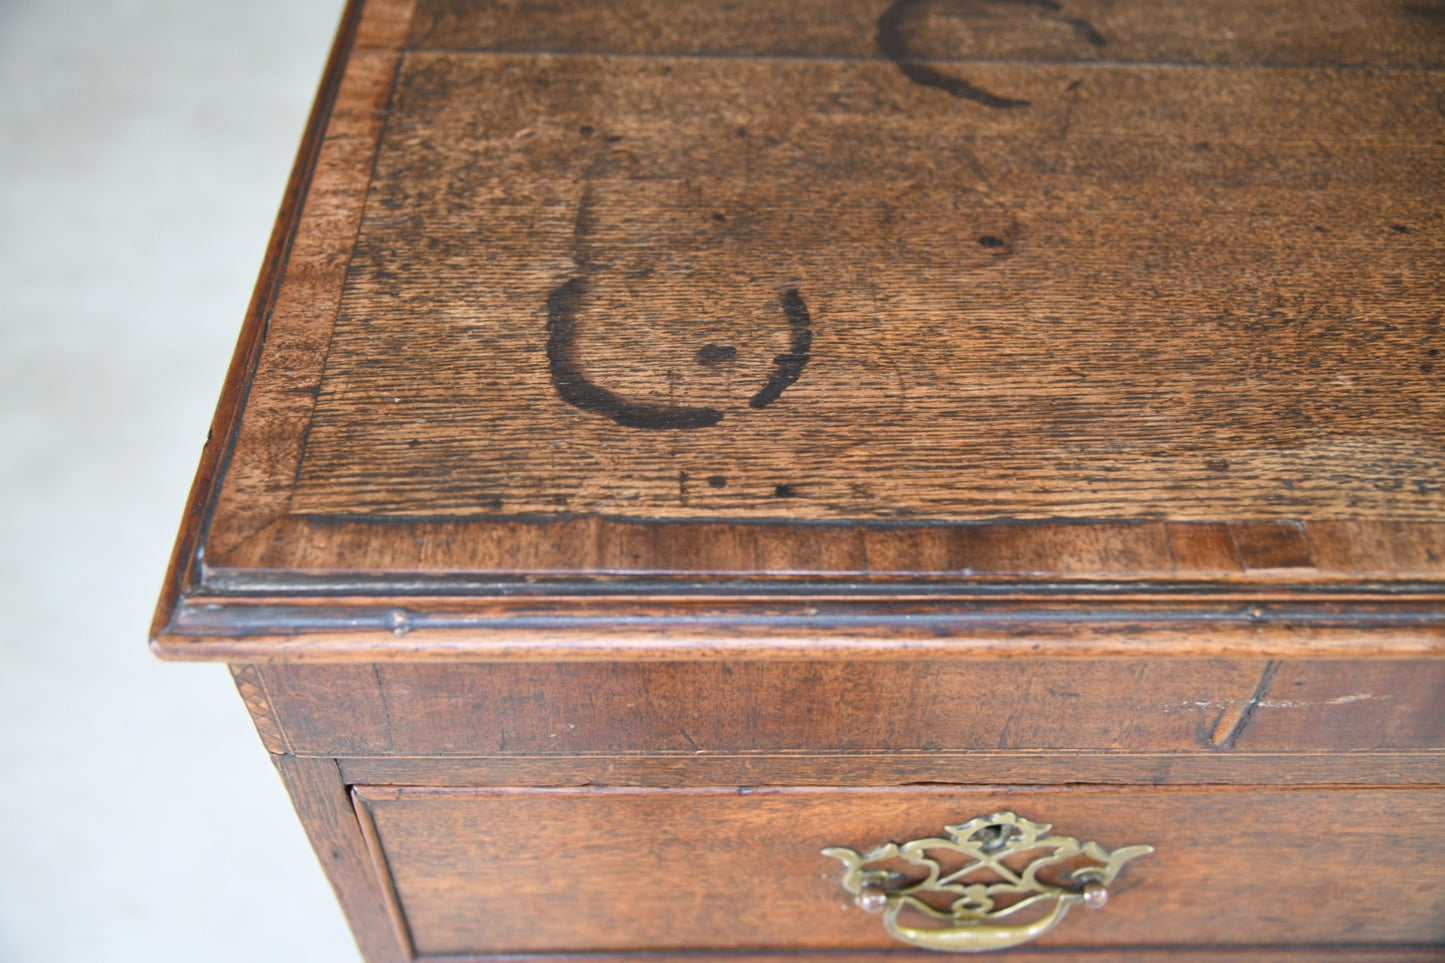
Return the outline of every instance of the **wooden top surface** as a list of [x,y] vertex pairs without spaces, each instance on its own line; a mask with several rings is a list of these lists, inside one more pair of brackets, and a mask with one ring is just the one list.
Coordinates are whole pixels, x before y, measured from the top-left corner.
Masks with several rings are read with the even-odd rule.
[[539,625],[607,597],[615,618],[676,618],[698,600],[942,597],[988,605],[1091,599],[1142,598],[1169,607],[1270,601],[1374,605],[1434,625],[1445,580],[1445,204],[1445,6],[1384,0],[1122,4],[1104,0],[766,0],[536,4],[377,0],[348,11],[204,461],[158,626],[166,655],[205,641],[334,635],[396,640],[448,605],[454,639],[497,626],[499,600],[525,597]]

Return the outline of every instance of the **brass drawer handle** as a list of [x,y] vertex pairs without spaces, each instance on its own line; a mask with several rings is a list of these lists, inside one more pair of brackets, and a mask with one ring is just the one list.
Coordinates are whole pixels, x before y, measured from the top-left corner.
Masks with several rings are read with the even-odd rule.
[[[842,884],[862,909],[883,915],[885,930],[900,941],[924,949],[952,952],[980,952],[1018,946],[1051,930],[1076,902],[1095,909],[1107,902],[1107,887],[1128,860],[1154,852],[1151,845],[1135,845],[1109,851],[1093,841],[1082,843],[1070,836],[1048,835],[1050,824],[1037,824],[1006,810],[947,827],[948,838],[923,838],[899,845],[891,842],[864,854],[842,847],[825,848],[823,854],[840,860],[846,866]],[[1033,910],[1035,917],[1024,923],[1000,924],[996,920]]]

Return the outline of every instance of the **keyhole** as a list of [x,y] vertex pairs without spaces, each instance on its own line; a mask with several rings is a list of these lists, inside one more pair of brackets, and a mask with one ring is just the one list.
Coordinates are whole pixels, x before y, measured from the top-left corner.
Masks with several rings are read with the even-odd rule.
[[1013,833],[1013,828],[1002,824],[991,824],[980,829],[973,834],[973,838],[979,842],[983,851],[991,853],[1001,850]]

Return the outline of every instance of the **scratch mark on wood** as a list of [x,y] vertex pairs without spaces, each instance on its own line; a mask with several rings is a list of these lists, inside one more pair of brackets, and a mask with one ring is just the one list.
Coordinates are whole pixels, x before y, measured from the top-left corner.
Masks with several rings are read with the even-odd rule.
[[372,673],[379,704],[381,708],[386,739],[385,750],[389,751],[394,750],[393,724],[391,719],[385,684],[382,679],[379,665],[372,665]]
[[1224,709],[1216,723],[1210,738],[1210,748],[1225,750],[1233,749],[1242,734],[1255,710],[1264,702],[1270,687],[1281,666],[1280,660],[1271,660],[1266,663],[1256,690],[1248,701],[1240,705],[1232,705]]

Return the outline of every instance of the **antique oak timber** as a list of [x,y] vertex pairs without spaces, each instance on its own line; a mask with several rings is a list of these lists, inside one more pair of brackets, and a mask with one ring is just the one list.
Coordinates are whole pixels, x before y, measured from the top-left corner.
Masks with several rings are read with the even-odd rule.
[[872,962],[978,951],[1038,959],[1421,960],[1445,956],[1445,5],[1433,0],[1170,0],[620,0],[356,0],[345,15],[208,440],[152,634],[161,657],[227,662],[369,962],[734,954],[762,961],[833,955]]

